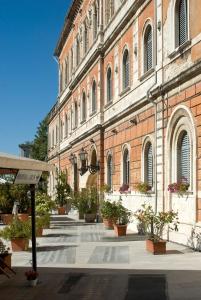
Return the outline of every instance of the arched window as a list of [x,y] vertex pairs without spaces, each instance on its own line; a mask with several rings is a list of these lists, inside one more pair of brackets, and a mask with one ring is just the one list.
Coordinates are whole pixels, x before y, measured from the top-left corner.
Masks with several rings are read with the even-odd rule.
[[71,75],[72,77],[73,69],[73,59],[74,61],[73,54],[73,47],[71,50]]
[[98,14],[96,5],[94,5],[94,9],[93,20],[93,36],[94,40],[95,40],[97,36],[98,26]]
[[110,67],[107,71],[107,102],[110,102],[112,99],[112,74],[111,69]]
[[148,25],[145,31],[144,38],[144,72],[146,72],[152,68],[153,64],[153,57],[152,50],[153,52],[152,45],[152,29],[151,25]]
[[58,144],[58,125],[56,125],[56,144]]
[[151,142],[147,142],[146,147],[145,145],[144,160],[144,180],[149,186],[153,187],[153,155],[152,146]]
[[78,109],[77,102],[75,102],[74,108],[75,110],[75,112],[74,117],[75,115],[74,125],[75,129],[78,125]]
[[61,119],[60,124],[60,141],[64,140],[63,139],[63,122]]
[[113,166],[112,161],[112,157],[111,153],[108,157],[107,162],[107,184],[111,189],[112,187],[112,168]]
[[114,0],[105,0],[105,5],[106,15],[105,13],[106,17],[106,24],[108,23],[114,14]]
[[88,50],[88,30],[86,22],[85,21],[84,28],[84,52],[85,54]]
[[82,100],[82,121],[85,121],[86,119],[86,109],[87,111],[86,102],[86,95],[87,94],[83,93]]
[[68,117],[66,112],[65,117],[65,137],[69,136],[68,135]]
[[175,39],[176,47],[177,47],[183,44],[187,41],[188,37],[188,13],[187,0],[178,0],[175,7]]
[[129,78],[130,74],[129,74],[130,72],[129,67],[130,69],[129,64],[129,53],[127,49],[124,51],[123,58],[123,90],[129,86]]
[[178,182],[182,181],[190,183],[190,144],[189,137],[186,131],[184,130],[183,130],[180,135],[178,140],[177,149],[177,178]]
[[66,86],[67,85],[69,81],[69,60],[67,56],[66,61],[66,68],[65,81]]
[[97,100],[97,89],[95,80],[94,79],[92,86],[92,113],[96,112]]
[[123,184],[125,184],[129,185],[130,179],[130,162],[129,153],[128,149],[125,149],[123,155]]
[[70,120],[71,124],[71,132],[73,129],[73,108],[71,108],[71,116]]
[[60,66],[59,73],[59,86],[60,94],[62,92],[63,88],[63,70],[62,66]]
[[78,66],[80,62],[80,44],[79,37],[77,37],[76,44],[76,65]]

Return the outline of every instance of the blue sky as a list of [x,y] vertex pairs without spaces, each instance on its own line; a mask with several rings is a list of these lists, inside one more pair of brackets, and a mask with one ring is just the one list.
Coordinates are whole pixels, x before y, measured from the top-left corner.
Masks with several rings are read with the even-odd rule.
[[38,125],[55,103],[58,91],[58,83],[57,64],[53,57],[53,53],[61,31],[66,13],[72,0],[0,0],[0,152],[6,152],[14,154],[19,154],[18,144],[33,140]]

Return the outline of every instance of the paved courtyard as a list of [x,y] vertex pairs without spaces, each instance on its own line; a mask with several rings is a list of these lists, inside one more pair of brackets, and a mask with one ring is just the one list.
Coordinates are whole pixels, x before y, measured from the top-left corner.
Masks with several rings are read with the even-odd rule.
[[[127,236],[118,238],[114,234],[114,230],[105,230],[103,224],[87,224],[82,221],[76,220],[74,215],[70,216],[52,216],[51,229],[44,230],[44,236],[37,239],[37,261],[39,267],[54,267],[63,268],[67,267],[80,268],[106,268],[129,269],[160,269],[169,270],[171,265],[171,270],[201,270],[201,264],[197,261],[201,262],[201,253],[193,251],[187,247],[171,243],[167,243],[167,254],[163,255],[155,256],[145,250],[145,237],[129,232]],[[13,260],[12,264],[15,266],[30,266],[31,256],[31,248],[26,252],[17,252],[13,253]]]
[[146,252],[144,237],[140,236],[131,232],[125,237],[119,238],[115,237],[114,232],[105,230],[102,224],[85,224],[84,222],[76,220],[75,216],[55,216],[52,217],[51,228],[44,231],[44,237],[37,239],[37,254],[39,277],[39,284],[34,288],[29,288],[24,275],[25,270],[29,269],[31,265],[31,249],[26,252],[13,253],[12,264],[17,273],[17,275],[10,279],[0,276],[0,300],[7,300],[12,299],[19,300],[27,299],[32,300],[52,299],[59,300],[105,300],[113,298],[119,300],[201,300],[201,253],[195,252],[184,246],[171,243],[168,243],[168,250],[166,255],[161,255],[155,256]]

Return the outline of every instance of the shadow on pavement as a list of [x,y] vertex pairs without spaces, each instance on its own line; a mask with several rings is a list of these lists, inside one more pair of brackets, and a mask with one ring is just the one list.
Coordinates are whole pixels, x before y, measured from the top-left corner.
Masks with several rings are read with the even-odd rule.
[[23,268],[15,268],[17,275],[10,279],[2,278],[3,275],[0,276],[0,300],[18,299],[41,300],[45,299],[52,300],[62,300],[66,299],[71,300],[124,300],[193,300],[199,300],[201,293],[201,271],[177,270],[179,271],[169,270],[147,270],[95,269],[76,269],[54,268],[38,268],[39,278],[39,284],[33,288],[29,287],[25,278],[24,273],[27,269]]

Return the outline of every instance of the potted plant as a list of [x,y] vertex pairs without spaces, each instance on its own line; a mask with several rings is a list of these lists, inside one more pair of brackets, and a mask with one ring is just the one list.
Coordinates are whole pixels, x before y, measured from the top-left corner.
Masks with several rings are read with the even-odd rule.
[[7,226],[0,231],[0,235],[3,239],[11,241],[12,251],[23,251],[27,250],[28,246],[28,243],[31,236],[31,229],[30,222],[28,221],[23,221],[19,220],[17,217],[13,219],[12,223],[8,226]]
[[[7,266],[11,268],[11,255],[13,254],[9,253],[10,248],[5,246],[5,245],[1,239],[0,240],[0,257],[4,262]],[[2,273],[0,270],[0,274]],[[3,267],[4,269],[4,266]]]
[[56,203],[58,206],[58,214],[62,215],[66,213],[66,208],[68,209],[67,214],[70,209],[71,203],[71,196],[70,198],[71,190],[70,186],[67,182],[67,174],[61,171],[61,172],[57,174],[57,184],[55,188],[56,188]]
[[0,205],[1,217],[3,224],[7,225],[11,223],[13,219],[12,211],[14,203],[14,200],[11,195],[10,189],[10,185],[7,183],[5,184],[0,184]]
[[119,191],[121,194],[124,193],[129,193],[130,192],[129,189],[129,185],[127,184],[122,184],[119,189]]
[[36,216],[36,236],[38,237],[42,237],[43,233],[43,229],[48,228],[49,226],[50,220],[50,216],[49,214],[46,214],[42,215]]
[[84,191],[84,195],[83,199],[84,203],[83,208],[85,222],[86,222],[90,223],[95,221],[96,217],[96,216],[98,205],[97,206],[98,200],[98,196],[97,189],[94,187],[90,187]]
[[151,191],[152,187],[147,183],[145,182],[139,182],[141,183],[137,183],[136,186],[136,190],[141,193],[144,194],[149,193],[147,192]]
[[188,190],[190,185],[188,184],[190,183],[188,183],[186,178],[182,178],[181,181],[180,181],[173,183],[169,184],[168,187],[168,191],[171,193],[176,193],[180,196],[182,197],[182,196],[186,194]]
[[106,229],[114,229],[114,227],[113,225],[116,221],[115,214],[116,216],[116,211],[117,207],[116,204],[109,201],[104,201],[101,208],[101,214],[103,218],[103,222],[105,226]]
[[26,270],[25,275],[28,281],[30,286],[32,286],[32,287],[37,285],[38,280],[38,276],[39,276],[38,272],[37,272],[32,269],[27,271]]
[[143,204],[142,207],[142,209],[138,209],[134,214],[134,216],[137,220],[138,221],[137,226],[139,236],[140,235],[145,235],[147,232],[147,223],[148,223],[147,219],[147,215],[148,211],[146,210],[149,210],[149,206],[146,206],[146,204]]
[[178,229],[178,213],[176,213],[172,211],[155,213],[150,205],[143,205],[144,215],[144,221],[146,224],[146,230],[148,235],[148,239],[146,241],[146,247],[147,251],[151,252],[154,254],[165,254],[166,252],[166,239],[165,241],[162,237],[165,228],[167,225],[169,229],[177,231]]
[[50,196],[43,192],[39,191],[36,194],[35,200],[36,208],[36,214],[39,215],[44,215],[49,214],[53,211],[52,210],[56,208],[55,201],[52,200]]
[[126,208],[122,205],[122,203],[121,199],[117,202],[116,203],[115,213],[116,223],[115,221],[114,226],[115,234],[118,236],[125,236],[126,234],[127,228],[127,224],[129,223],[131,216],[131,212]]

